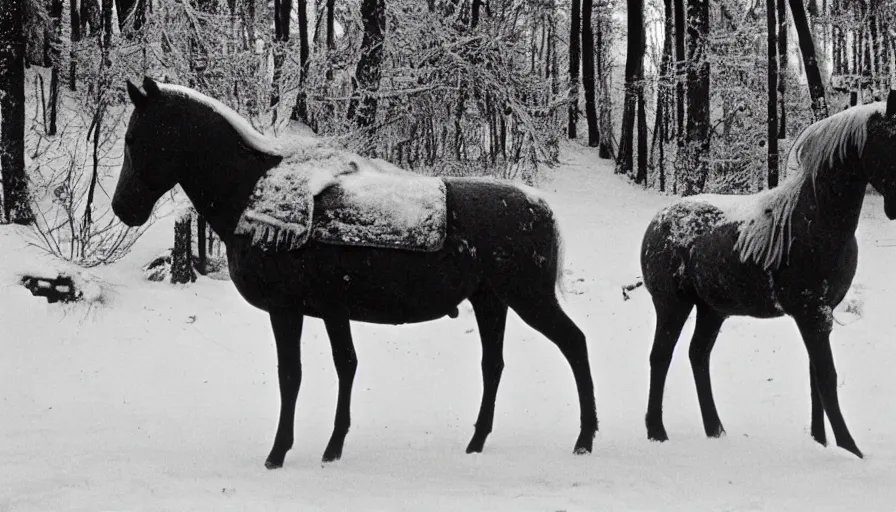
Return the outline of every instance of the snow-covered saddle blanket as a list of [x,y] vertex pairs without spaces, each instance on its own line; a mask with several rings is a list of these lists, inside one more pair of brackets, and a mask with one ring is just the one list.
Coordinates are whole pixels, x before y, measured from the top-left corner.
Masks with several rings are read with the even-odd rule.
[[410,173],[394,173],[381,171],[372,162],[347,152],[322,146],[314,146],[297,151],[260,179],[237,225],[236,234],[251,236],[254,244],[266,250],[289,250],[301,248],[310,238],[328,244],[362,246],[420,251],[437,251],[443,247],[446,231],[446,192],[444,182],[438,178],[421,177]]

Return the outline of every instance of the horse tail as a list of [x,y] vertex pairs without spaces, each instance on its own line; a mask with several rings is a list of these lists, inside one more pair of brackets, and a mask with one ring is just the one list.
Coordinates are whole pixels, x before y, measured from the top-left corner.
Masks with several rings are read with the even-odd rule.
[[556,255],[555,286],[562,297],[566,297],[568,290],[563,279],[565,267],[565,247],[559,223],[555,215],[553,221],[553,236],[554,254]]

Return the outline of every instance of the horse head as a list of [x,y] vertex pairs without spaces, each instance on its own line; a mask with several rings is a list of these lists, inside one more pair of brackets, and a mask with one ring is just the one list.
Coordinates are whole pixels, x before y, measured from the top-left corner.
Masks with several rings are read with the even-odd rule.
[[124,156],[122,167],[112,202],[112,208],[117,217],[128,226],[143,225],[149,218],[156,202],[177,184],[178,167],[183,160],[181,153],[183,149],[177,144],[170,144],[180,132],[176,116],[171,115],[170,109],[161,108],[164,100],[158,85],[152,78],[144,77],[143,92],[129,80],[127,84],[128,93],[135,108],[130,118],[125,137]]
[[885,213],[890,220],[896,219],[896,159],[893,155],[896,150],[896,91],[891,90],[888,96],[885,113],[881,116],[876,116],[869,121],[868,138],[864,150],[864,165],[868,180],[875,189],[883,196]]

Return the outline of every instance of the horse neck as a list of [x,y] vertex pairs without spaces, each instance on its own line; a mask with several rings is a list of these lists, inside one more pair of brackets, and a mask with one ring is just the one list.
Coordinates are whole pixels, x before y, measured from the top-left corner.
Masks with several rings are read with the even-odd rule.
[[217,235],[226,243],[232,236],[239,218],[242,213],[257,182],[267,170],[275,166],[282,160],[281,156],[266,154],[246,146],[242,139],[226,142],[218,137],[212,137],[213,142],[194,146],[205,150],[194,152],[183,167],[186,169],[179,181],[181,186],[199,213],[204,216]]
[[839,255],[838,249],[845,246],[854,235],[858,225],[866,187],[867,180],[862,172],[862,163],[857,155],[853,154],[832,166],[825,166],[819,170],[814,180],[808,179],[800,191],[800,196],[792,220],[792,235],[794,240],[816,248],[829,247],[832,252],[815,251],[812,257],[816,258],[824,254]]

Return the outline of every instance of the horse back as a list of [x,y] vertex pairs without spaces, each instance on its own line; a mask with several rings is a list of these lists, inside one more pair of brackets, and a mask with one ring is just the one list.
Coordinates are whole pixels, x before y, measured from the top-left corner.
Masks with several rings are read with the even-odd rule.
[[555,243],[553,214],[545,202],[512,185],[476,179],[447,179],[446,183],[447,205],[447,225],[445,243],[440,250],[430,252],[327,244],[311,240],[299,249],[268,252],[253,245],[249,236],[234,236],[228,242],[228,261],[232,280],[243,297],[251,304],[263,310],[286,310],[316,317],[335,315],[372,323],[396,324],[426,321],[447,315],[485,282],[505,296],[512,288],[553,286],[558,260],[558,248]]
[[706,202],[685,200],[676,203],[658,213],[649,225],[642,244],[641,263],[645,285],[655,301],[676,298],[694,303],[702,302],[727,315],[746,315],[758,317],[777,317],[784,313],[779,302],[773,275],[752,261],[743,261],[735,247],[738,237],[738,223],[727,218],[723,210]]

